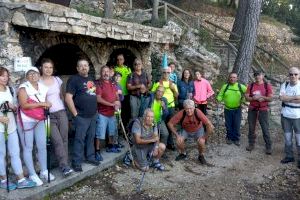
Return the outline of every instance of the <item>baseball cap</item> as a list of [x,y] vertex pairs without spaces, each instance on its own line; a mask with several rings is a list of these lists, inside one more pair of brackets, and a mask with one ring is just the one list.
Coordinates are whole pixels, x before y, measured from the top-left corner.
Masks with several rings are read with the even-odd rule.
[[29,71],[33,71],[39,73],[40,74],[39,70],[37,70],[39,69],[33,66],[32,66],[28,68],[27,69],[25,72],[25,74],[26,76]]
[[264,72],[260,70],[256,70],[255,72],[254,70],[254,76],[256,76],[264,74]]

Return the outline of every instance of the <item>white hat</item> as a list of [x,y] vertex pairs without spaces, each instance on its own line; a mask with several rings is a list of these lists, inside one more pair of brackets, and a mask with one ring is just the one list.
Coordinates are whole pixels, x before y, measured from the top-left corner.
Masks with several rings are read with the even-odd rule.
[[31,66],[32,67],[28,67],[25,72],[25,76],[27,76],[27,74],[29,71],[33,71],[36,72],[40,74],[39,70],[38,69],[38,68]]

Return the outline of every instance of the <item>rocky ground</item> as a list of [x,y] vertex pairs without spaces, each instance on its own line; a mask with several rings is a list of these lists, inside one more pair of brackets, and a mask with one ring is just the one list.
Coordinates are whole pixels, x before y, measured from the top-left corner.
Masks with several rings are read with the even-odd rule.
[[296,168],[296,163],[285,165],[280,164],[280,160],[283,155],[283,140],[281,128],[273,122],[271,126],[272,137],[274,144],[273,154],[270,156],[264,155],[264,149],[262,135],[259,133],[257,145],[254,151],[250,153],[245,150],[247,142],[246,134],[247,130],[243,129],[242,142],[240,147],[224,144],[224,140],[218,137],[218,133],[222,133],[221,128],[211,139],[208,145],[206,157],[208,161],[214,165],[213,167],[201,166],[197,160],[197,153],[195,149],[195,144],[189,143],[187,149],[189,156],[187,160],[178,162],[174,160],[177,153],[168,151],[167,154],[168,158],[162,160],[167,170],[163,172],[152,170],[146,173],[140,194],[136,190],[139,182],[142,176],[141,172],[131,168],[126,168],[120,162],[114,167],[93,177],[90,177],[74,186],[58,194],[51,196],[50,199],[158,199],[264,199],[300,199],[300,170]]

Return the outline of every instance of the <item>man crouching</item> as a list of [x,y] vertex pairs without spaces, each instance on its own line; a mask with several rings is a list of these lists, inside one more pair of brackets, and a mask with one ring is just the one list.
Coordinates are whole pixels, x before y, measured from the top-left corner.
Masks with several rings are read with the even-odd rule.
[[[210,165],[206,161],[204,157],[205,145],[205,141],[210,134],[212,133],[214,128],[212,124],[208,119],[199,109],[195,109],[195,103],[191,100],[188,99],[183,102],[183,110],[179,111],[176,115],[174,115],[168,123],[169,128],[175,136],[176,138],[177,147],[179,151],[179,155],[174,159],[177,161],[184,159],[187,157],[185,150],[185,141],[188,137],[197,140],[199,154],[198,159],[201,164]],[[178,123],[181,127],[181,132],[179,135],[175,127]],[[203,124],[206,125],[206,133],[205,135]]]
[[149,164],[151,159],[152,161],[151,166],[159,170],[164,170],[164,166],[160,162],[159,160],[163,154],[165,150],[165,144],[159,142],[159,138],[157,126],[154,123],[154,112],[150,109],[146,109],[142,119],[136,119],[133,124],[131,131],[133,135],[133,153],[135,164],[140,170],[145,171],[149,171]]

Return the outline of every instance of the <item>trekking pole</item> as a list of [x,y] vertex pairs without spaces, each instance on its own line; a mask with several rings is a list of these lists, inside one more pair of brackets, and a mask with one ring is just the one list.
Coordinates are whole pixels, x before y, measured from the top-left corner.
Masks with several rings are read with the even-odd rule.
[[219,117],[220,113],[219,115],[220,107],[219,103],[217,103],[217,107],[216,118],[216,124],[217,138],[218,144],[220,144],[220,121],[219,123],[220,119],[220,115]]
[[[141,179],[137,187],[137,192],[140,193],[141,191],[143,181],[144,183],[144,179],[146,172],[146,171],[143,171]],[[153,154],[154,151],[156,147],[156,144],[155,144],[151,152],[149,157],[149,161],[147,162],[151,162],[151,161]],[[158,138],[160,138],[160,128],[158,128]]]
[[135,166],[135,164],[132,152],[130,145],[130,143],[127,135],[125,129],[124,125],[122,121],[121,115],[121,111],[120,109],[115,112],[115,113],[118,117],[119,118],[119,122],[121,126],[123,133],[129,148],[129,152],[132,159],[133,166]]
[[[4,128],[5,128],[4,132],[6,153],[5,160],[6,158],[6,189],[8,193],[9,191],[9,177],[8,179],[9,175],[8,162],[8,124],[6,123],[4,123]],[[10,111],[9,107],[9,103],[7,100],[3,105],[3,113],[5,117],[7,117],[7,113]]]
[[49,108],[46,108],[45,111],[45,120],[44,120],[46,132],[46,139],[47,155],[47,161],[48,177],[48,183],[50,183],[50,144],[51,146],[50,141],[50,133],[51,135],[50,128],[50,119]]

